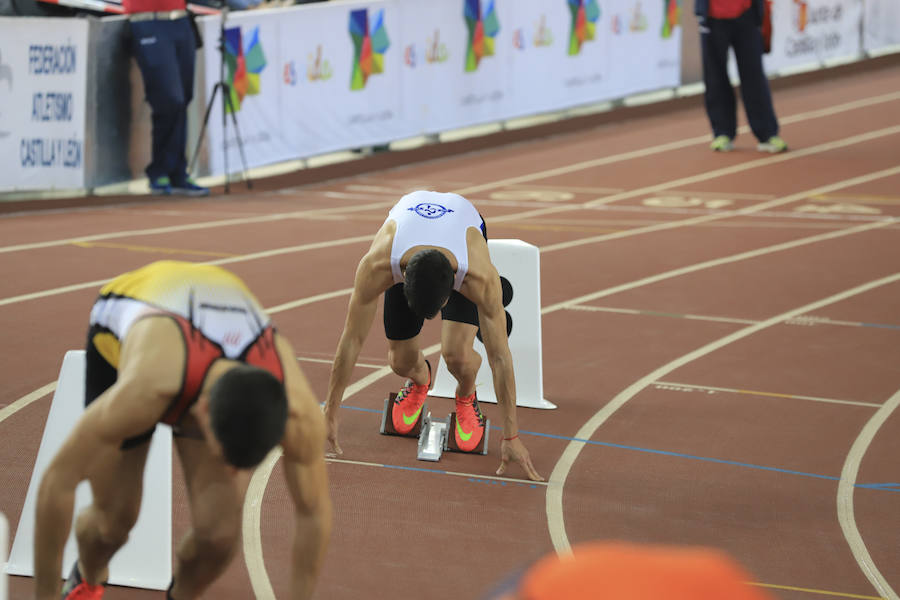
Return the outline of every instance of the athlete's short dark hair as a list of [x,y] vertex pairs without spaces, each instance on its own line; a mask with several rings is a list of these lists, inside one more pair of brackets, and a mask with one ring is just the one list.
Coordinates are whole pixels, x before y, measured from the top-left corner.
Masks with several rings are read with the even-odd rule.
[[287,418],[287,402],[283,384],[274,376],[265,370],[247,365],[239,365],[225,372],[212,386],[210,392],[210,414],[211,428],[222,447],[226,462],[240,469],[252,468],[259,464],[265,457],[282,439]]
[[455,275],[451,264],[444,254],[434,249],[420,251],[413,255],[407,265],[405,273],[404,294],[411,310],[419,317],[430,319],[436,316],[451,294]]

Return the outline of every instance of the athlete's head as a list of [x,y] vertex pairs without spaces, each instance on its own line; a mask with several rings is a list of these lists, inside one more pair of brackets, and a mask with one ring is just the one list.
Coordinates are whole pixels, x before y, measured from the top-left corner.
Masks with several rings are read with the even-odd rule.
[[428,319],[433,318],[445,304],[450,296],[453,287],[454,273],[452,266],[444,254],[435,249],[421,250],[413,255],[407,265],[405,273],[404,292],[409,307],[416,315]]
[[235,467],[242,469],[252,468],[259,464],[272,448],[280,442],[283,436],[288,411],[286,398],[283,386],[273,375],[262,369],[247,365],[240,365],[226,371],[211,387],[209,395],[209,425],[221,447],[225,461]]

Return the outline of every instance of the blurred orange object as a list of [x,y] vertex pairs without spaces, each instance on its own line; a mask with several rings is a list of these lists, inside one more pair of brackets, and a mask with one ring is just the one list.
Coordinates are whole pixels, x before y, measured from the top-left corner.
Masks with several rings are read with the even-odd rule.
[[724,552],[707,548],[649,546],[618,542],[596,542],[576,545],[571,555],[554,555],[543,558],[524,574],[515,600],[773,600],[772,596],[761,589],[748,583],[753,579],[746,571]]

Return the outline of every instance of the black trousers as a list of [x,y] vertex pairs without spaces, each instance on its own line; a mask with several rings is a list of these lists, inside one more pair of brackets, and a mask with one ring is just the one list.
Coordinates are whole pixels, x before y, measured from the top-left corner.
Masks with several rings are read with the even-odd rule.
[[174,184],[183,184],[186,178],[187,165],[185,155],[187,136],[187,107],[191,100],[193,92],[196,43],[189,19],[185,18],[173,20],[150,20],[131,23],[132,49],[142,75],[147,100],[150,105],[152,114],[152,159],[145,171],[150,179],[169,176]]
[[728,76],[727,62],[729,47],[734,50],[739,73],[741,94],[751,130],[761,143],[778,134],[779,128],[772,101],[768,80],[763,69],[762,59],[763,49],[760,29],[753,16],[752,11],[748,10],[736,19],[724,19],[700,18],[702,62],[705,87],[705,105],[714,136],[725,135],[732,139],[736,136],[737,122],[735,95]]

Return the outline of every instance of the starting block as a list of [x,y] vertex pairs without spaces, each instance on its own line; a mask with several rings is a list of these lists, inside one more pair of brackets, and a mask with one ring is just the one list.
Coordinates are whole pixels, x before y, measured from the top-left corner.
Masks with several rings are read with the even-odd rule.
[[436,462],[440,460],[443,450],[447,449],[447,441],[449,429],[449,417],[444,420],[432,419],[430,412],[423,419],[423,423],[419,437],[417,451],[417,459],[422,460]]
[[[488,442],[490,427],[490,420],[486,418],[485,423],[484,434],[481,441],[477,447],[470,451],[466,451],[460,450],[456,444],[456,439],[454,435],[447,435],[445,449],[458,452],[463,452],[471,454],[476,454],[487,455],[488,447]],[[453,431],[456,427],[456,414],[454,410],[447,418],[448,426],[448,431]]]
[[418,437],[421,431],[424,419],[423,415],[427,414],[427,403],[422,405],[422,409],[415,425],[409,433],[401,434],[394,428],[391,415],[391,407],[398,393],[391,392],[385,401],[380,430],[380,434],[391,435],[397,435],[407,437]]
[[456,413],[452,412],[446,419],[434,419],[428,409],[427,404],[423,404],[418,420],[409,433],[403,434],[397,432],[393,425],[391,415],[392,405],[397,394],[392,392],[385,401],[380,430],[380,434],[408,437],[418,437],[417,452],[417,460],[436,462],[440,460],[443,451],[451,451],[485,455],[487,454],[490,425],[490,419],[485,421],[485,429],[483,438],[476,448],[467,452],[459,449],[452,433],[456,427]]

